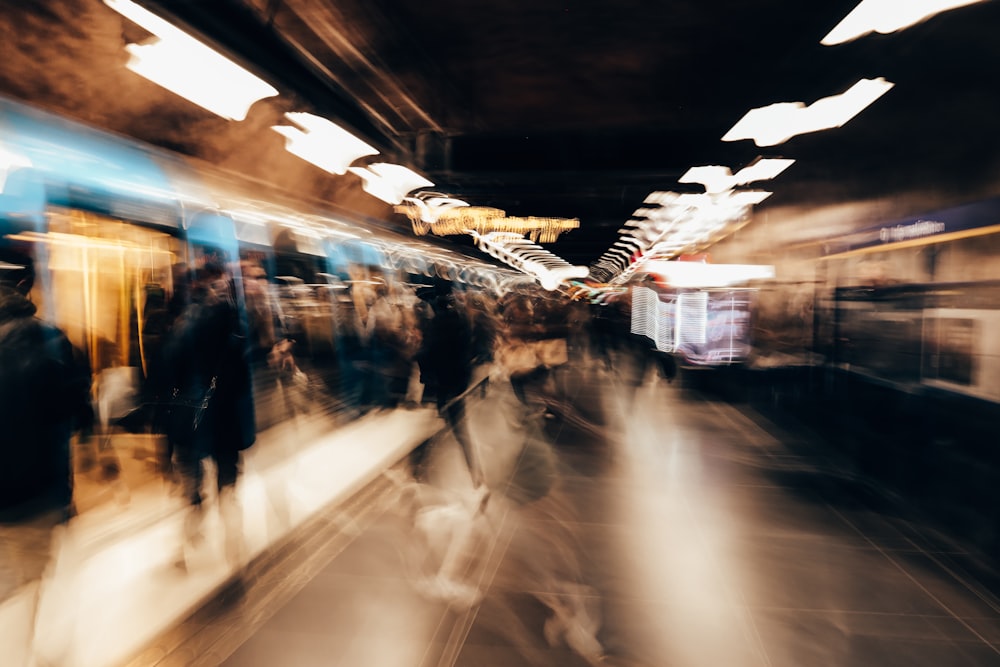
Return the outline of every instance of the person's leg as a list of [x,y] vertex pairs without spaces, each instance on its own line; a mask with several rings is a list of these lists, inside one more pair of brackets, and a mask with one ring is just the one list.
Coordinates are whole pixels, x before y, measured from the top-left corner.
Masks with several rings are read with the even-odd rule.
[[[66,520],[66,512],[62,510],[49,510],[27,519],[16,521],[0,521],[0,603],[18,596],[23,596],[24,604],[20,606],[24,611],[23,634],[5,651],[7,658],[21,664],[33,664],[31,660],[37,660],[40,611],[44,598],[55,590],[50,580],[54,573],[57,555],[55,533]],[[50,646],[52,656],[67,650],[72,637],[60,637],[58,646]],[[70,604],[70,600],[50,601],[62,605]],[[52,619],[57,622],[64,619],[60,617]]]
[[203,514],[203,495],[204,471],[201,457],[192,443],[175,443],[174,451],[182,496],[189,505],[184,517],[182,533],[180,537],[178,553],[175,563],[178,567],[187,568],[187,549],[196,545],[201,540],[201,526]]
[[479,488],[484,484],[484,475],[478,460],[477,453],[466,423],[464,399],[456,399],[452,398],[441,402],[442,416],[449,425],[460,446],[468,468],[472,482],[474,487]]
[[219,514],[224,531],[224,551],[227,559],[232,566],[241,567],[245,558],[242,509],[236,496],[236,485],[239,475],[239,452],[233,448],[220,448],[213,454],[213,459],[216,464]]

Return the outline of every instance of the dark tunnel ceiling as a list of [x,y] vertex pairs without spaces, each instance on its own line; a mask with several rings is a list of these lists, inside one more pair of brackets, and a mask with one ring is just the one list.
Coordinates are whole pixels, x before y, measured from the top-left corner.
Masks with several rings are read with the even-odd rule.
[[[776,193],[757,209],[794,204],[818,205],[926,188],[944,192],[981,191],[998,174],[1000,90],[994,82],[1000,59],[1000,3],[988,2],[946,12],[907,30],[887,36],[873,34],[840,46],[824,47],[819,41],[859,0],[808,3],[797,0],[687,0],[671,2],[628,0],[140,0],[142,4],[196,30],[333,119],[338,119],[386,150],[386,154],[430,177],[438,190],[515,214],[579,217],[582,225],[549,248],[574,263],[590,263],[616,239],[616,231],[652,190],[695,190],[676,181],[689,167],[716,163],[737,170],[759,155],[795,158],[798,163],[765,187]],[[881,76],[897,86],[841,129],[800,136],[776,147],[759,149],[750,140],[728,143],[719,139],[749,109],[777,102],[806,102],[841,92],[860,79]]]

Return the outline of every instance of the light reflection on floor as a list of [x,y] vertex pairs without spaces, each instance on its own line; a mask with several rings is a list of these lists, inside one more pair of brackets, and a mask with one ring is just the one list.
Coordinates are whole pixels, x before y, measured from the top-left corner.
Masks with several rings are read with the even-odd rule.
[[[206,651],[150,643],[140,664],[323,665],[486,667],[617,665],[771,667],[886,665],[1000,665],[1000,601],[963,568],[965,553],[901,517],[873,510],[823,462],[797,454],[734,407],[648,374],[637,388],[626,381],[634,372],[610,373],[594,365],[580,365],[533,387],[526,411],[499,378],[487,396],[470,409],[470,427],[494,492],[482,511],[455,440],[447,435],[435,441],[419,480],[394,469],[369,522],[339,516],[334,522],[350,528],[350,543],[314,569],[273,573],[287,594],[277,608],[252,590],[216,614],[188,620],[224,634],[245,631],[239,643]],[[87,572],[88,580],[108,582],[114,571],[125,583],[101,587],[111,612],[93,613],[75,631],[77,655],[69,665],[114,665],[125,652],[107,640],[122,633],[121,611],[151,636],[161,614],[183,615],[163,593],[162,578],[140,579],[161,556],[171,530],[157,523],[135,537],[130,547],[107,545]],[[386,428],[355,432],[350,445],[329,455],[263,465],[245,485],[244,512],[257,518],[263,531],[316,506],[333,470],[358,464],[354,457],[388,438],[419,440],[417,433],[431,422],[385,414]],[[538,427],[557,454],[554,482],[546,497],[526,503],[507,485],[539,487],[547,469],[541,458],[527,477],[522,467],[528,424]],[[202,565],[172,581],[171,586],[208,585],[221,555],[207,551]],[[199,641],[212,642],[212,632],[202,631]]]

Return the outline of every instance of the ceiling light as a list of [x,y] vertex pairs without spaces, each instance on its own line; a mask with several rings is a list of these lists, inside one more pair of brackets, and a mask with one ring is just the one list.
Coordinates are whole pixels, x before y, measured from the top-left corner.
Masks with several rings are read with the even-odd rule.
[[668,204],[677,198],[678,194],[673,192],[654,191],[644,199],[644,203],[649,204],[657,204],[663,206]]
[[482,234],[470,232],[481,250],[538,280],[543,288],[549,290],[556,290],[562,282],[575,278],[585,278],[590,272],[587,267],[573,265],[517,234],[506,232],[493,232]]
[[361,157],[379,154],[376,149],[329,120],[309,113],[299,112],[291,112],[284,115],[294,126],[282,125],[272,126],[273,130],[286,137],[285,149],[296,156],[330,173],[341,175],[345,174],[350,164]]
[[400,204],[408,193],[418,188],[434,186],[432,182],[403,166],[386,163],[375,163],[366,168],[358,168],[352,167],[348,170],[362,178],[364,191],[387,203],[395,205]]
[[908,28],[939,13],[979,2],[983,0],[908,0],[904,2],[897,0],[864,0],[856,7],[820,41],[825,45],[833,45],[850,41],[873,32],[887,34]]
[[635,211],[631,214],[637,218],[651,218],[656,216],[659,209],[647,208],[640,208]]
[[277,89],[206,45],[130,0],[104,0],[106,5],[157,37],[142,44],[127,44],[125,48],[131,56],[126,68],[218,115],[231,120],[244,120],[252,104],[261,99],[277,95]]
[[752,109],[722,137],[722,141],[733,141],[752,138],[758,146],[770,146],[782,143],[794,136],[836,127],[840,127],[892,88],[894,84],[880,77],[876,79],[862,79],[843,93],[821,99],[808,106],[800,102],[785,102]]
[[796,160],[788,159],[768,159],[764,158],[756,161],[733,175],[728,167],[714,165],[710,166],[692,167],[678,180],[682,183],[699,183],[704,185],[707,193],[719,193],[731,190],[736,186],[773,178],[790,166]]
[[794,159],[776,158],[761,158],[742,169],[734,175],[737,185],[743,185],[764,180],[769,180],[775,178],[796,161]]
[[740,191],[732,192],[728,199],[729,203],[739,207],[754,205],[759,204],[770,196],[772,192],[767,191],[749,190],[747,191]]
[[[439,208],[433,213],[419,198],[405,198],[405,204],[396,207],[397,212],[407,215],[411,220],[415,234],[422,235],[432,231],[437,236],[458,235],[474,231],[481,234],[493,232],[508,232],[520,236],[526,236],[534,242],[541,243],[554,243],[560,234],[578,228],[580,223],[579,219],[554,218],[529,216],[525,217],[507,216],[505,211],[493,207],[471,206],[460,200],[448,199],[461,205],[446,205]],[[434,223],[428,222],[423,217],[434,216]]]
[[412,218],[416,217],[421,222],[428,224],[433,224],[438,222],[444,212],[451,209],[469,207],[468,203],[463,200],[434,193],[419,193],[414,197],[404,197],[406,203],[404,213]]
[[[606,279],[616,283],[626,282],[649,258],[659,255],[671,256],[718,240],[721,235],[733,230],[747,220],[751,207],[769,197],[771,192],[754,190],[742,191],[725,190],[717,193],[691,193],[655,192],[647,197],[647,202],[663,203],[655,219],[636,221],[634,226],[620,230],[620,237],[593,266],[593,271],[610,273]],[[792,161],[775,160],[773,164],[754,164],[737,174],[740,180],[756,180],[760,176],[777,173],[788,166]]]

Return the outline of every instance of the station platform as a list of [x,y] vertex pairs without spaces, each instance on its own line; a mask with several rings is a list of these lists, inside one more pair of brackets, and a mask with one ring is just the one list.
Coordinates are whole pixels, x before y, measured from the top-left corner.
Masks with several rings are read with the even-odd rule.
[[[109,483],[102,497],[92,492],[84,496],[89,504],[57,536],[56,567],[43,581],[37,643],[51,652],[45,660],[60,667],[112,667],[140,657],[140,664],[155,664],[154,658],[142,657],[144,648],[214,596],[236,574],[284,541],[319,511],[350,498],[443,426],[433,409],[376,411],[349,423],[338,424],[328,415],[300,416],[260,433],[256,444],[244,453],[242,476],[238,484],[235,506],[239,508],[244,540],[242,563],[226,559],[217,498],[208,497],[200,544],[179,564],[186,504],[162,477],[123,490]],[[0,605],[0,646],[4,647],[3,665],[30,665],[23,642],[35,591],[30,585]]]
[[525,405],[500,381],[468,406],[468,424],[491,494],[473,489],[458,442],[431,410],[395,411],[365,417],[317,440],[295,456],[251,455],[241,493],[246,533],[255,555],[242,570],[228,567],[217,540],[183,573],[170,566],[169,555],[180,529],[164,516],[102,542],[79,526],[75,540],[86,553],[71,580],[77,609],[70,665],[110,667],[224,665],[228,667],[284,666],[485,667],[621,665],[638,667],[991,666],[1000,664],[1000,599],[994,580],[984,575],[991,563],[947,539],[828,457],[749,410],[649,373],[636,385],[619,369],[591,364],[565,368],[526,387]]

